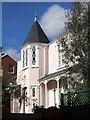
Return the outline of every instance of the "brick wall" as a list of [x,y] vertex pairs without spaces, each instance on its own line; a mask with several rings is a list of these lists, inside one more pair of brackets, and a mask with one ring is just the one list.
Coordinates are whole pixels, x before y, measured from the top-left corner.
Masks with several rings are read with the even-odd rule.
[[[9,82],[11,81],[9,80],[17,75],[17,62],[12,58],[8,55],[7,55],[3,57],[2,58],[2,66],[3,72],[2,81],[5,85],[6,84]],[[8,70],[9,64],[12,64],[14,67],[14,72],[12,73],[11,74]]]

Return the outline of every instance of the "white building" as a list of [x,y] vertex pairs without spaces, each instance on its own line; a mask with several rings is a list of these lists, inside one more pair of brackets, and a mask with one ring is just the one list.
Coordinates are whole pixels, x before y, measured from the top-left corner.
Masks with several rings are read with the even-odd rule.
[[[27,113],[31,113],[34,105],[43,106],[46,108],[53,106],[59,107],[60,103],[60,92],[65,92],[65,90],[63,84],[65,80],[65,74],[66,74],[64,65],[63,60],[64,59],[62,51],[59,50],[62,49],[62,44],[58,44],[58,40],[57,39],[54,41],[50,42],[45,34],[42,29],[37,20],[37,18],[35,15],[35,19],[33,25],[24,42],[21,49],[21,59],[22,60],[18,61],[17,72],[17,82],[20,86],[21,85],[22,90],[21,93],[27,96],[21,100],[21,104],[22,105],[18,104],[18,112],[24,113],[23,112]],[[59,47],[60,49],[57,48]],[[13,111],[14,113],[14,110]]]

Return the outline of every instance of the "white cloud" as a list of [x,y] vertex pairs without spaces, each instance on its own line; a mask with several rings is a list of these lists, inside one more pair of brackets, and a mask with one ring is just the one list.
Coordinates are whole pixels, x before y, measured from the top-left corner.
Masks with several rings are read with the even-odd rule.
[[14,58],[16,60],[20,60],[20,54],[16,49],[10,48],[5,50],[5,54],[7,54]]
[[65,9],[60,6],[56,4],[48,8],[46,13],[44,13],[40,20],[40,23],[46,34],[49,38],[55,38],[56,37],[60,34],[61,34],[65,26],[66,16],[65,18],[66,10],[67,9]]

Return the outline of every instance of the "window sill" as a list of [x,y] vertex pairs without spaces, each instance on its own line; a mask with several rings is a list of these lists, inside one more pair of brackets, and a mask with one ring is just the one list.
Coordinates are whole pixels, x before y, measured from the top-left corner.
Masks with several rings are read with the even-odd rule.
[[7,72],[10,74],[14,74],[14,72]]
[[23,67],[23,71],[24,70],[28,69],[28,65],[27,67]]
[[36,97],[32,97],[33,102],[36,102],[37,100],[37,98]]
[[65,65],[60,65],[62,66],[58,66],[57,70],[64,69],[65,67]]
[[31,66],[31,68],[38,68],[38,66]]

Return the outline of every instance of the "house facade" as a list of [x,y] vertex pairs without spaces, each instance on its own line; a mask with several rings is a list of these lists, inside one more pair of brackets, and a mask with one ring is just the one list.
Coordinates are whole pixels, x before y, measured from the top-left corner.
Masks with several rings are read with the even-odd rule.
[[21,59],[22,60],[18,61],[17,68],[17,84],[20,85],[21,85],[21,96],[25,96],[20,98],[23,98],[19,100],[22,101],[18,103],[18,108],[17,112],[24,113],[31,113],[33,112],[33,108],[35,105],[39,106],[43,106],[46,108],[53,106],[59,107],[60,103],[60,93],[65,92],[67,91],[64,89],[64,85],[63,85],[66,79],[66,68],[64,62],[64,56],[62,50],[63,44],[59,42],[59,44],[57,39],[51,42],[48,39],[46,35],[40,25],[37,19],[37,16],[35,16],[34,22],[31,29],[28,34],[23,44],[22,43],[21,54]]
[[2,54],[2,66],[3,72],[2,81],[4,85],[8,85],[11,81],[12,82],[13,79],[15,79],[13,78],[17,76],[17,61],[9,55],[8,54],[4,54],[3,56]]
[[[9,94],[12,88],[12,84],[15,84],[16,83],[17,73],[17,61],[9,55],[4,53],[4,54],[1,55],[2,65],[3,74],[2,75],[2,86],[4,89],[5,91],[5,88],[7,92],[8,90]],[[3,102],[3,109],[2,107],[3,112],[8,111],[6,112],[11,111],[17,111],[17,107],[16,105],[17,105],[15,101],[14,102],[14,98],[13,100],[9,99],[10,95],[10,94],[7,95],[9,96],[6,101]],[[13,107],[13,103],[14,104],[16,107]],[[12,93],[11,96],[13,95]]]

